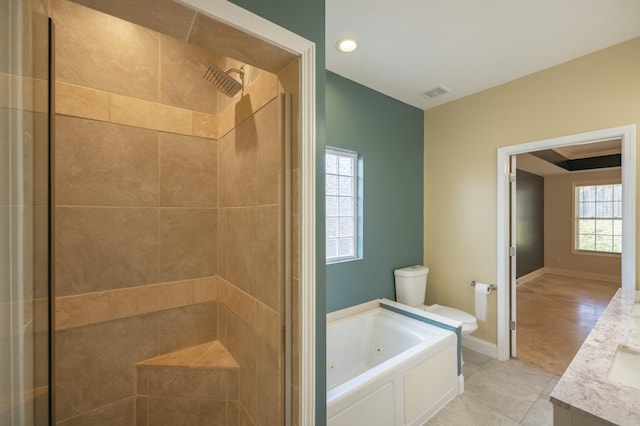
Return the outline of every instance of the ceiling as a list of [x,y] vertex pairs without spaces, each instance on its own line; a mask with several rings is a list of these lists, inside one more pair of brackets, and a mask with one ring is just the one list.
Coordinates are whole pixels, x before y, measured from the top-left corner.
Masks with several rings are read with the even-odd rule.
[[[615,139],[591,143],[565,146],[543,151],[521,154],[517,155],[517,168],[540,176],[546,176],[559,174],[574,173],[584,171],[593,171],[594,169],[615,168],[620,168],[620,166],[611,166],[610,157],[617,157],[617,161],[621,161],[622,144],[620,139]],[[579,163],[572,171],[570,167],[562,167],[551,161],[544,159],[553,158],[555,154],[563,163]],[[549,155],[548,151],[552,151],[553,155]]]
[[[633,38],[640,36],[640,0],[634,0],[406,0],[384,1],[359,0],[326,0],[326,66],[328,70],[420,109],[427,109],[501,84]],[[347,35],[356,38],[361,46],[354,52],[346,54],[337,50],[336,42]],[[432,99],[422,94],[441,85],[451,92]]]

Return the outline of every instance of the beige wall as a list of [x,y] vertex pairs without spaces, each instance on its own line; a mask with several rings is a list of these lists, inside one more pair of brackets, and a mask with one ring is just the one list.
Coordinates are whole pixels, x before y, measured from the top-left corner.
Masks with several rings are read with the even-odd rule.
[[545,256],[544,263],[545,267],[570,271],[599,275],[609,279],[621,279],[621,260],[620,255],[602,254],[596,254],[585,252],[577,253],[572,250],[574,241],[572,231],[574,222],[573,217],[573,194],[574,184],[621,183],[621,170],[607,170],[600,171],[578,172],[547,176],[544,180],[544,201],[545,205],[544,218],[545,224],[544,235],[545,241],[544,250]]
[[[640,123],[640,37],[629,41],[485,91],[426,111],[425,116],[425,208],[424,261],[430,268],[427,303],[437,302],[473,312],[474,297],[470,281],[477,280],[494,284],[497,279],[496,148],[623,125]],[[489,296],[487,321],[479,321],[479,329],[473,336],[496,343],[496,292]]]

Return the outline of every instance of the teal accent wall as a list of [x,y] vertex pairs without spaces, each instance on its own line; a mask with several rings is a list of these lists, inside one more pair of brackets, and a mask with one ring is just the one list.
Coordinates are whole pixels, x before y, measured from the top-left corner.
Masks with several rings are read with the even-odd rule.
[[325,125],[325,0],[230,0],[235,4],[287,29],[315,43],[316,47],[316,108],[317,184],[316,193],[317,221],[316,232],[317,238],[316,275],[316,426],[326,425],[326,333],[325,266],[324,221],[324,173]]
[[[359,260],[328,264],[326,268],[326,308],[330,312],[378,298],[387,298],[395,300],[394,269],[423,263],[423,162],[424,112],[331,72],[326,72],[326,145],[356,151],[362,154],[363,166],[363,258]],[[319,221],[325,216],[318,214]]]

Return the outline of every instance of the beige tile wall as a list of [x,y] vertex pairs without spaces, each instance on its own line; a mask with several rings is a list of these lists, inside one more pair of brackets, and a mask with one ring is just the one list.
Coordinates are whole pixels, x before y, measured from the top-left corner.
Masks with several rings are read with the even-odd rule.
[[195,12],[190,8],[183,6],[172,0],[138,0],[134,2],[127,0],[74,0],[77,2],[156,31],[198,45],[227,57],[232,57],[248,64],[255,64],[272,73],[277,73],[295,59],[294,54],[279,48],[261,39],[248,34],[241,30]]
[[[138,381],[137,385],[138,395],[137,400],[142,409],[146,408],[145,413],[139,416],[136,426],[145,426],[163,424],[197,426],[218,425],[233,426],[238,424],[228,417],[237,417],[238,382],[237,377],[238,369],[180,368],[170,368],[147,365],[137,367],[138,375]],[[180,415],[180,409],[185,412]]]
[[[210,140],[165,133],[161,133],[159,139],[160,168],[162,172],[160,179],[160,197],[162,206],[175,207],[185,206],[194,207],[217,207],[217,144],[212,144]],[[198,182],[198,185],[193,185],[194,181]]]
[[[194,48],[181,50],[179,41],[61,0],[54,2],[53,15],[56,27],[55,207],[56,353],[56,416],[60,424],[89,424],[100,419],[134,419],[134,365],[141,360],[215,339],[217,331],[217,142],[216,93],[197,75],[182,80],[190,89],[183,94],[161,77],[174,80],[181,74],[188,75],[201,52]],[[195,102],[189,106],[185,100],[195,95]]]
[[55,307],[55,329],[60,330],[148,313],[217,300],[217,277],[212,277],[198,279],[154,284],[99,292],[85,293],[76,295],[57,297]]
[[113,93],[151,101],[159,101],[158,91],[160,76],[158,67],[160,37],[157,32],[116,19],[64,0],[54,0],[53,5],[53,20],[56,28],[55,59],[56,80]]
[[128,206],[145,207],[158,206],[158,167],[156,159],[158,155],[158,132],[145,129],[74,117],[58,115],[55,120],[56,138],[56,169],[55,184],[56,204],[66,206],[72,205],[87,206]]
[[[236,104],[222,98],[194,72],[206,51],[166,36],[96,13],[64,0],[53,1],[53,15],[56,26],[56,223],[55,236],[57,357],[58,419],[75,425],[120,409],[123,416],[130,404],[114,404],[119,399],[126,402],[132,394],[132,362],[219,338],[240,364],[239,403],[234,409],[238,424],[280,424],[281,415],[281,379],[282,205],[282,155],[278,93],[283,89],[275,75],[246,67],[248,85]],[[146,405],[149,425],[158,421],[150,404],[159,404],[171,412],[162,398],[135,402]],[[97,390],[93,388],[109,368],[114,374],[113,386]],[[297,65],[287,73],[286,84],[297,85]],[[89,30],[94,26],[105,30],[104,34]],[[200,409],[191,407],[196,419]],[[176,415],[186,407],[174,407]]]
[[114,411],[118,409],[118,416],[125,416],[128,405],[118,405],[109,409],[109,405],[135,395],[135,364],[140,361],[182,348],[196,345],[216,339],[217,302],[208,302],[72,328],[57,331],[55,338],[55,375],[56,417],[59,424],[75,419],[73,424],[90,424],[89,420],[107,409],[116,419]]
[[[282,419],[282,372],[281,343],[283,274],[283,146],[281,140],[281,101],[275,95],[272,101],[241,121],[219,141],[219,242],[218,273],[220,277],[218,298],[221,303],[219,314],[219,337],[240,365],[239,388],[239,424],[260,425],[280,424]],[[243,107],[238,104],[234,111],[241,117]]]
[[83,415],[72,417],[64,421],[58,423],[59,426],[79,426],[122,425],[132,425],[134,412],[134,397],[127,398],[111,403]]

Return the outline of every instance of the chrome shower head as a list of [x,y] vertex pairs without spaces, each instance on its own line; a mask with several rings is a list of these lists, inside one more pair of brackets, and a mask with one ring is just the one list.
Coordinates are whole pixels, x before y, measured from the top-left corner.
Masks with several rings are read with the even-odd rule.
[[[237,69],[233,68],[224,71],[211,63],[207,61],[204,61],[203,65],[207,68],[203,76],[203,78],[216,87],[227,96],[232,97],[236,95],[243,88],[244,80],[244,68]],[[229,75],[232,71],[240,75],[242,82],[239,82]]]

